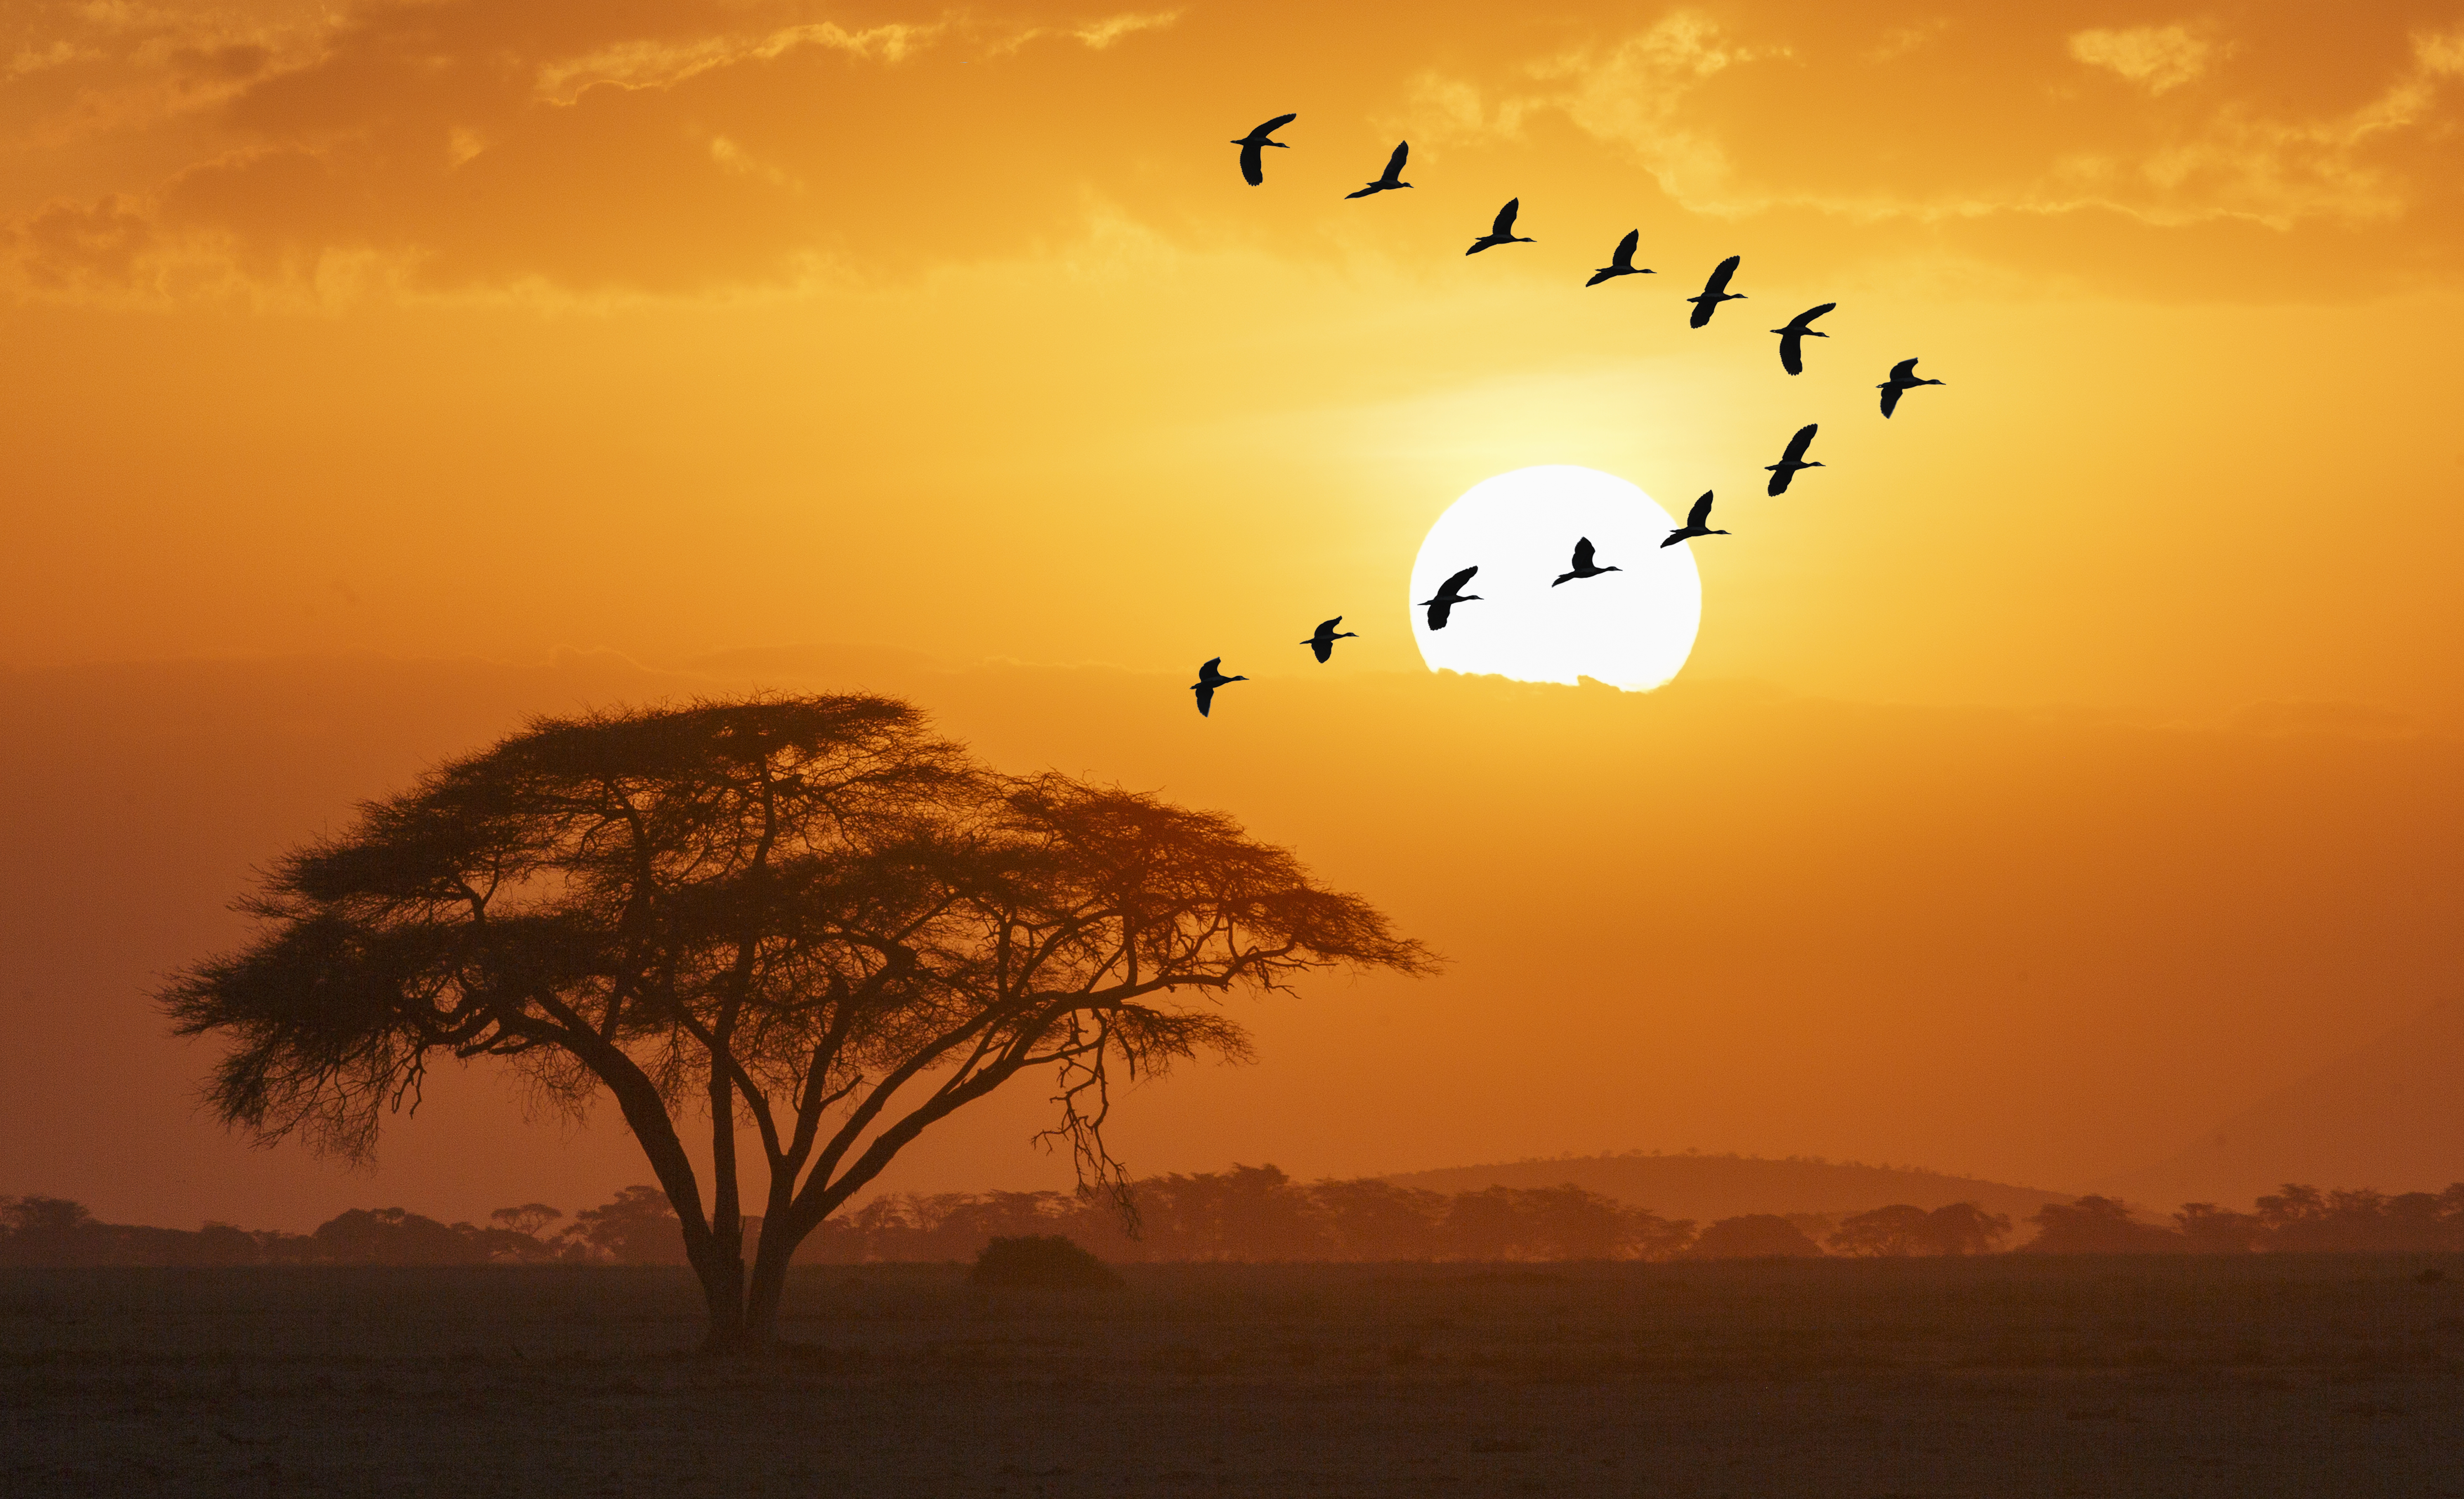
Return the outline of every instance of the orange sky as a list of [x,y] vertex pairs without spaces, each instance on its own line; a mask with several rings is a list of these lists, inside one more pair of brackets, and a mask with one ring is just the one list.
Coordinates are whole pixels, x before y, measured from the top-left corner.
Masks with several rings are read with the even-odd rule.
[[[73,1192],[122,1214],[273,1220],[370,1196],[457,1205],[452,1151],[382,1186],[236,1153],[135,1086],[83,1103],[52,1091],[61,1076],[142,1054],[147,1089],[182,1087],[199,1065],[160,1040],[142,993],[152,976],[236,935],[220,907],[254,863],[525,712],[714,684],[869,682],[913,694],[1003,764],[1057,763],[1204,800],[1390,906],[1458,961],[1409,990],[1331,988],[1258,1019],[1265,1059],[1240,1074],[1199,1074],[1141,1099],[1137,1166],[1193,1169],[1270,1157],[1302,1173],[1453,1164],[1501,1153],[1698,1145],[1913,1160],[2054,1186],[2090,1183],[2177,1149],[2214,1120],[2451,995],[2456,941],[2464,442],[2452,416],[2454,351],[2464,342],[2464,8],[2072,5],[825,7],[769,1],[11,6],[0,20],[0,657],[11,669],[0,879],[42,898],[4,918],[0,1026],[46,1040],[0,1080],[0,1128],[33,1143],[0,1189]],[[1473,481],[1537,463],[1586,464],[1680,507],[1719,487],[1732,535],[1699,546],[1705,619],[1686,674],[1661,694],[1601,699],[1420,675],[1401,606],[1414,548],[1443,505]],[[914,1182],[1023,1180],[1021,1122],[996,1121],[934,1146]],[[957,668],[832,652],[704,661],[694,674],[544,665],[561,648],[672,669],[715,653],[832,642],[908,648]],[[1822,422],[1825,467],[1779,501],[1759,496],[1760,468],[1804,421]],[[1835,299],[1805,376],[1778,371],[1763,327]],[[1679,298],[1740,253],[1749,300],[1688,331]],[[1178,693],[1219,652],[1256,679],[1202,725]],[[1266,187],[1242,185],[1224,143],[1289,109]],[[1885,425],[1871,386],[1896,359],[1948,380]],[[1580,281],[1629,227],[1659,275],[1585,291]],[[1319,670],[1290,641],[1339,610],[1363,636]],[[1461,254],[1507,196],[1538,244]],[[1416,187],[1341,198],[1411,141]],[[1482,877],[1448,879],[1441,828],[1468,829]],[[103,663],[259,657],[242,675]],[[177,845],[132,887],[120,862]]]

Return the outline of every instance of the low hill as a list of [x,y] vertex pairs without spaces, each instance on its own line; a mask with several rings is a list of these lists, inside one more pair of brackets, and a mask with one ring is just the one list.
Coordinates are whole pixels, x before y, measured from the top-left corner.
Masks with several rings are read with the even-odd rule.
[[1451,1194],[1495,1186],[1529,1188],[1571,1183],[1669,1217],[1707,1222],[1747,1214],[1850,1214],[1894,1203],[1908,1203],[1927,1210],[1954,1201],[1969,1201],[2019,1223],[2047,1202],[2067,1202],[2072,1195],[1906,1168],[1797,1158],[1775,1159],[1731,1156],[1629,1154],[1529,1160],[1398,1174],[1386,1178],[1397,1184]]
[[2208,1201],[2240,1208],[2283,1183],[2436,1192],[2464,1178],[2464,1114],[2456,1100],[2456,1078],[2464,1073],[2464,1003],[2443,1003],[2231,1116],[2164,1161],[2107,1179],[2100,1189],[2164,1208],[2188,1201]]

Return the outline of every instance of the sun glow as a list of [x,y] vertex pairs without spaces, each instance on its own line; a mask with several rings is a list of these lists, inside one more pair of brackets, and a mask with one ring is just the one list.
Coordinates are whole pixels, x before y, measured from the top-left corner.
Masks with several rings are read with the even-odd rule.
[[[1632,691],[1646,691],[1673,679],[1689,655],[1701,623],[1701,583],[1689,543],[1661,546],[1676,520],[1638,486],[1596,470],[1555,464],[1521,469],[1486,479],[1464,493],[1437,520],[1422,542],[1412,575],[1413,630],[1430,669],[1502,675],[1520,680],[1573,684],[1584,676]],[[1419,602],[1434,597],[1449,577],[1469,565],[1480,568],[1461,591],[1477,599],[1454,609],[1444,628],[1433,630]],[[1584,537],[1594,543],[1597,566],[1618,570],[1555,584]]]

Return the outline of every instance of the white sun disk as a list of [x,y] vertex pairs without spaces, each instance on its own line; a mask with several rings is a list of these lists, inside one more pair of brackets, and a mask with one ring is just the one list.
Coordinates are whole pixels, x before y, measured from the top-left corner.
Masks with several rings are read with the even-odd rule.
[[[1701,582],[1689,543],[1661,546],[1678,522],[1639,487],[1602,472],[1574,466],[1553,465],[1520,469],[1486,479],[1464,493],[1435,522],[1421,544],[1412,574],[1413,630],[1429,669],[1502,675],[1523,681],[1573,683],[1584,676],[1632,691],[1646,691],[1673,679],[1689,656],[1701,624]],[[1463,590],[1478,600],[1456,606],[1445,628],[1432,631],[1420,601],[1431,598],[1453,573],[1476,564],[1479,570]],[[1596,565],[1621,570],[1552,586],[1582,537],[1594,541]]]

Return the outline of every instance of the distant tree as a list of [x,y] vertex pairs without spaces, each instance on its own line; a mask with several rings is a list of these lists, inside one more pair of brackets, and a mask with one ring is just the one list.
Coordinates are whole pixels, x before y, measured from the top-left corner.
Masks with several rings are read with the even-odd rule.
[[377,1265],[438,1265],[486,1263],[491,1257],[487,1248],[473,1236],[433,1219],[394,1208],[348,1210],[318,1227],[311,1236],[315,1257],[329,1263]]
[[2097,1253],[2153,1253],[2185,1252],[2189,1246],[2182,1234],[2168,1228],[2135,1221],[2127,1205],[2116,1200],[2091,1195],[2069,1203],[2046,1202],[2030,1220],[2038,1229],[2036,1237],[2019,1247],[2021,1252],[2063,1254]]
[[556,1243],[580,1251],[582,1258],[618,1264],[649,1265],[686,1263],[680,1223],[666,1194],[654,1185],[625,1186],[610,1202],[577,1213],[574,1222],[558,1235]]
[[96,1263],[103,1257],[99,1251],[105,1235],[85,1205],[71,1200],[36,1195],[0,1198],[0,1263],[26,1265],[68,1265]]
[[2446,1194],[2409,1193],[2390,1197],[2368,1188],[2322,1192],[2312,1186],[2287,1183],[2279,1193],[2258,1198],[2255,1216],[2264,1229],[2266,1245],[2272,1250],[2325,1252],[2433,1251],[2464,1248],[2464,1193],[2452,1186]]
[[1850,1216],[1829,1236],[1828,1246],[1835,1253],[1857,1257],[1903,1257],[1938,1253],[1926,1211],[1910,1204],[1893,1204]]
[[1932,1252],[1949,1257],[1992,1253],[2012,1230],[2012,1221],[2007,1215],[1989,1213],[1972,1201],[1947,1203],[1928,1213],[1925,1234]]
[[1373,1178],[1344,1180],[1329,1179],[1314,1183],[1309,1190],[1323,1218],[1337,1259],[1375,1262],[1438,1259],[1439,1253],[1438,1226],[1447,1211],[1447,1199],[1442,1195]]
[[[1060,1073],[1053,1138],[1070,1146],[1084,1186],[1121,1189],[1124,1177],[1103,1143],[1111,1083],[1204,1053],[1244,1055],[1245,1032],[1204,1001],[1233,990],[1272,991],[1329,965],[1422,973],[1431,959],[1359,898],[1319,888],[1286,851],[1251,840],[1231,820],[1064,778],[998,776],[927,732],[917,710],[886,697],[771,697],[545,721],[428,775],[409,792],[368,806],[347,833],[287,855],[246,907],[264,926],[253,946],[190,970],[162,996],[179,1033],[230,1040],[209,1090],[220,1114],[263,1141],[297,1135],[319,1147],[365,1157],[387,1113],[414,1100],[435,1058],[495,1058],[571,1110],[611,1094],[657,1177],[705,1295],[714,1350],[770,1341],[793,1249],[926,1129],[1029,1069]],[[758,1131],[767,1179],[758,1250],[748,1274],[739,1123]],[[708,1192],[682,1136],[697,1118],[709,1131]]]
[[2171,1216],[2191,1252],[2204,1254],[2247,1253],[2258,1247],[2266,1235],[2266,1225],[2256,1215],[2229,1210],[2212,1203],[2189,1202]]
[[544,1227],[564,1216],[561,1210],[543,1203],[533,1202],[519,1206],[495,1209],[489,1216],[499,1228],[536,1238]]
[[1773,1214],[1749,1214],[1717,1221],[1702,1230],[1686,1256],[1695,1259],[1789,1258],[1823,1256],[1823,1248],[1789,1219]]
[[1314,1202],[1286,1173],[1271,1164],[1252,1167],[1235,1164],[1229,1172],[1168,1176],[1139,1183],[1138,1199],[1142,1228],[1155,1257],[1265,1262],[1324,1259],[1331,1247],[1327,1230]]

